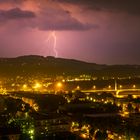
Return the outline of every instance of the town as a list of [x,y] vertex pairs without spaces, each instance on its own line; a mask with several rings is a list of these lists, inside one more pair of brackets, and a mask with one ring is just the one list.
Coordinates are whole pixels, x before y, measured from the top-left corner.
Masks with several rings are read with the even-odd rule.
[[[77,76],[70,76],[66,77],[62,76],[52,77],[46,77],[41,79],[33,78],[26,79],[22,77],[18,76],[14,79],[10,79],[1,82],[0,97],[1,102],[1,107],[0,116],[2,121],[0,125],[1,133],[1,138],[28,139],[50,139],[54,138],[69,139],[85,139],[89,140],[98,139],[107,139],[109,140],[114,139],[119,140],[133,139],[140,138],[140,136],[138,132],[140,123],[140,88],[139,77],[93,77],[89,75],[84,74]],[[105,118],[106,122],[103,122]]]

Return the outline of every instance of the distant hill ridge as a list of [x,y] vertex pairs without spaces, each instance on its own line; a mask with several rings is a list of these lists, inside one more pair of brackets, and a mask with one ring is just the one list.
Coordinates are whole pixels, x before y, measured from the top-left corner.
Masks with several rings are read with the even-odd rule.
[[71,59],[57,58],[50,56],[45,57],[36,55],[27,55],[25,56],[21,56],[14,58],[0,58],[0,76],[12,76],[21,75],[25,76],[38,75],[72,75],[87,74],[91,74],[95,76],[139,76],[140,74],[140,65],[102,65],[94,63],[90,63],[82,61]]

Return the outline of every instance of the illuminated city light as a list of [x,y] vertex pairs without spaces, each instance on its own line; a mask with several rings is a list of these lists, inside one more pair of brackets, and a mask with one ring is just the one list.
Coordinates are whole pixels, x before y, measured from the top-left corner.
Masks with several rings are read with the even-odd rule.
[[119,86],[120,90],[123,86],[121,85]]
[[62,83],[60,82],[58,82],[56,86],[58,87],[56,88],[61,88],[62,87]]
[[136,85],[133,85],[133,88],[136,88]]
[[65,79],[63,79],[62,82],[65,82]]
[[93,99],[93,102],[96,102],[96,99]]
[[91,102],[93,99],[91,96],[90,98]]
[[22,87],[22,89],[23,91],[27,91],[28,87],[27,84],[24,84]]
[[42,87],[43,86],[39,83],[36,83],[33,88],[37,89]]
[[109,85],[108,88],[111,89],[111,85]]
[[87,96],[86,99],[89,100],[89,96]]
[[76,89],[79,90],[80,90],[80,86],[77,86]]
[[33,108],[36,112],[37,111],[39,110],[39,106],[35,103],[33,104]]
[[26,83],[25,85],[24,83],[23,88],[26,89],[27,87]]
[[30,131],[29,129],[29,134],[34,134],[34,130],[32,128]]
[[84,133],[80,135],[81,137],[85,139],[89,138],[89,136],[86,136],[88,135]]
[[94,84],[93,89],[96,89],[96,86]]

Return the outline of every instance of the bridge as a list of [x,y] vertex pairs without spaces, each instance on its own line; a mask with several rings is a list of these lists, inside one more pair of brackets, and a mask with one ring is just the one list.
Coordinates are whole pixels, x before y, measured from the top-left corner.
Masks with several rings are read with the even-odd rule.
[[[88,92],[90,93],[90,92],[98,93],[98,92],[111,92],[111,93],[114,93],[115,95],[119,95],[119,93],[121,93],[121,92],[140,92],[140,89],[118,89],[118,90],[115,90],[115,89],[100,89],[100,90],[96,90],[96,89],[90,89],[90,90],[81,90],[81,91],[86,93],[87,92],[88,93]],[[139,94],[133,93],[133,95],[138,95]],[[140,95],[140,94],[139,95]]]
[[[114,88],[109,87],[109,88],[99,89],[93,88],[95,89],[84,90],[80,90],[85,93],[86,93],[90,92],[89,93],[91,92],[96,93],[105,92],[109,92],[115,94],[115,96],[119,96],[121,94],[119,93],[125,92],[129,92],[129,95],[131,94],[132,95],[139,95],[140,97],[140,88],[136,88],[135,86],[132,88],[127,88],[125,89],[121,87],[119,89],[117,83],[115,80],[115,84]],[[133,92],[132,94],[130,93]],[[128,94],[124,94],[127,95],[128,95]]]

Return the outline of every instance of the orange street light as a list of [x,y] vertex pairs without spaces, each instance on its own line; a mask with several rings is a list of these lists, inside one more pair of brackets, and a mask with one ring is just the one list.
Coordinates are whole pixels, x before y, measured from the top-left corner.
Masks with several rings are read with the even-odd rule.
[[96,89],[96,86],[94,84],[93,89]]
[[109,85],[108,88],[111,89],[111,85]]
[[136,85],[133,85],[133,88],[136,88]]
[[59,82],[56,84],[57,88],[62,88],[62,86],[63,86],[61,82]]
[[123,86],[121,85],[119,86],[120,90]]

